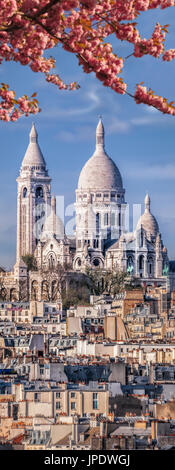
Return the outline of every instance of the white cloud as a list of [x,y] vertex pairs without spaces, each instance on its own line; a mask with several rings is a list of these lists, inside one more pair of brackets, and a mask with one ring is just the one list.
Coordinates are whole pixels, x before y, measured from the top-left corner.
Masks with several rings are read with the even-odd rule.
[[155,108],[152,106],[145,106],[145,111],[152,114],[156,114],[160,112]]
[[92,140],[94,137],[94,130],[92,127],[88,126],[82,126],[84,127],[79,127],[72,131],[64,131],[64,130],[59,132],[56,137],[59,140],[66,141],[64,142],[69,142],[88,141]]
[[[99,95],[96,90],[97,89],[92,88],[82,94],[80,90],[74,92],[78,94],[77,98],[79,102],[79,106],[77,107],[62,107],[52,108],[49,110],[43,111],[40,116],[40,118],[59,118],[72,117],[84,115],[90,113],[94,111],[98,108],[100,109],[101,104],[101,100]],[[86,104],[81,106],[81,104],[82,98],[84,103]],[[70,94],[69,97],[70,99]]]
[[160,122],[160,118],[156,119],[155,119],[151,117],[137,117],[139,118],[134,118],[130,120],[130,123],[135,126],[140,126],[156,124],[159,122]]
[[175,165],[171,164],[166,164],[168,165],[163,165],[145,166],[147,167],[140,166],[135,168],[133,167],[128,171],[130,176],[134,178],[144,179],[144,180],[149,178],[155,180],[155,179],[164,180],[174,180],[175,178]]
[[110,120],[110,124],[106,126],[108,135],[109,134],[116,133],[116,132],[125,133],[129,131],[130,125],[129,121],[123,120],[123,121],[118,118],[113,118]]

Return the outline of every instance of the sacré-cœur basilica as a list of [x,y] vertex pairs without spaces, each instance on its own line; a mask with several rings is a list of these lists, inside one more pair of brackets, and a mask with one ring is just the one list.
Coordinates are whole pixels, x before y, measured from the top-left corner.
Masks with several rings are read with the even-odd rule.
[[[66,278],[66,284],[73,280],[77,282],[86,272],[86,268],[109,270],[127,271],[129,276],[134,276],[143,285],[165,286],[174,284],[174,276],[171,272],[167,251],[163,243],[158,223],[151,211],[151,203],[149,195],[145,195],[145,207],[144,212],[140,217],[133,232],[126,231],[126,212],[125,191],[119,169],[111,158],[106,153],[104,142],[104,127],[100,118],[96,131],[96,147],[94,153],[81,170],[76,191],[76,201],[75,205],[76,217],[76,228],[74,237],[67,234],[62,219],[57,215],[56,198],[51,193],[51,180],[49,176],[45,160],[39,146],[37,132],[33,123],[30,135],[29,144],[26,151],[17,180],[17,239],[16,262],[12,272],[0,272],[1,287],[4,300],[14,301],[19,300],[19,284],[25,281],[28,288],[28,298],[35,300],[56,300],[54,290],[54,284],[60,274],[57,270],[57,266],[70,266]],[[23,260],[24,255],[34,255],[37,265],[37,270],[27,272],[27,267]],[[47,292],[51,293],[47,299]]]

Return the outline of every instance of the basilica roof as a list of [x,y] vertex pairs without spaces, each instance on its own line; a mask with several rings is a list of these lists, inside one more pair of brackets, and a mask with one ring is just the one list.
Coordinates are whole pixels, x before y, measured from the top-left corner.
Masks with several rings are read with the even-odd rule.
[[46,163],[43,156],[40,148],[38,142],[38,135],[34,124],[33,124],[31,129],[29,137],[30,137],[29,144],[26,151],[22,164],[22,167],[29,166],[31,167],[34,166],[46,167]]
[[78,189],[89,190],[118,190],[123,189],[123,185],[121,175],[119,170],[113,160],[109,157],[105,151],[104,144],[104,128],[101,118],[97,126],[96,135],[96,149],[94,153],[90,159],[86,163],[81,171],[78,183]]
[[155,217],[153,215],[150,210],[150,198],[148,194],[147,194],[145,198],[145,210],[143,214],[140,218],[137,225],[136,230],[139,230],[141,227],[142,226],[145,231],[146,231],[147,235],[151,235],[155,237],[156,237],[159,232],[159,227]]

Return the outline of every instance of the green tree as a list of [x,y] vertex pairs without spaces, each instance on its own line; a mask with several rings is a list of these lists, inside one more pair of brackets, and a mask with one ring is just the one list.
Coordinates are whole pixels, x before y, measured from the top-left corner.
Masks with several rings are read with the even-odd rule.
[[125,283],[127,278],[128,278],[128,274],[125,272],[117,270],[109,270],[97,269],[87,268],[86,271],[87,277],[89,281],[89,285],[91,290],[91,293],[95,295],[102,295],[105,291],[109,294],[116,294],[122,292],[125,287]]
[[89,305],[89,294],[86,288],[82,286],[83,287],[80,286],[76,289],[73,288],[63,289],[62,294],[62,305],[64,310],[65,310],[69,309],[71,305],[75,306],[83,304],[88,305]]
[[36,271],[37,269],[37,264],[36,259],[33,254],[27,254],[23,256],[22,257],[22,258],[27,267],[27,268],[28,273],[30,271]]

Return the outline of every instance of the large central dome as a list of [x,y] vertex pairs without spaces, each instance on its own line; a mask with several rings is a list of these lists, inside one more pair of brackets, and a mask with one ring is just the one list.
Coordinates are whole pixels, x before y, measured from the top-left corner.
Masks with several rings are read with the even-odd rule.
[[96,149],[93,155],[86,163],[81,171],[78,183],[78,190],[85,190],[119,190],[123,189],[123,185],[121,175],[117,167],[113,161],[106,153],[104,147],[104,129],[101,118],[97,126],[96,135]]

